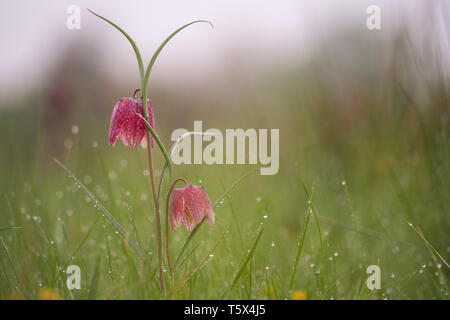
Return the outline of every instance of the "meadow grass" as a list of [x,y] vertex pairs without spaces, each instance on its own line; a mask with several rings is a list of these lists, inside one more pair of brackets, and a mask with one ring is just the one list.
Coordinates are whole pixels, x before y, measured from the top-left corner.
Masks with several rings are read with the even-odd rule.
[[[385,77],[367,77],[359,88],[357,97],[350,103],[325,84],[328,75],[315,69],[270,76],[270,82],[259,81],[258,91],[248,87],[234,91],[239,98],[221,100],[212,112],[208,97],[188,94],[183,98],[169,96],[155,89],[151,94],[157,121],[156,127],[161,138],[168,145],[171,130],[180,127],[190,128],[194,119],[202,119],[209,128],[280,128],[280,172],[273,176],[260,176],[254,166],[243,165],[227,166],[174,166],[174,177],[184,177],[191,183],[204,186],[213,202],[217,220],[213,228],[203,223],[190,234],[183,229],[170,233],[171,253],[174,264],[174,279],[170,278],[166,260],[164,273],[168,290],[163,295],[159,288],[155,222],[144,149],[129,150],[118,143],[113,149],[107,143],[107,128],[111,109],[117,97],[107,98],[111,108],[93,109],[95,105],[81,89],[79,99],[70,102],[70,112],[51,118],[45,98],[36,93],[19,98],[1,111],[0,129],[3,139],[0,149],[0,298],[44,299],[43,288],[48,288],[58,297],[64,299],[288,299],[305,296],[295,292],[305,292],[308,299],[448,299],[450,160],[447,92],[438,85],[431,86],[427,102],[423,103],[397,82],[393,71]],[[376,264],[381,267],[381,290],[370,291],[366,285],[366,267]],[[81,268],[81,290],[67,290],[65,271],[70,264]],[[156,180],[160,177],[165,160],[155,147]],[[160,195],[166,195],[168,186],[164,184]]]

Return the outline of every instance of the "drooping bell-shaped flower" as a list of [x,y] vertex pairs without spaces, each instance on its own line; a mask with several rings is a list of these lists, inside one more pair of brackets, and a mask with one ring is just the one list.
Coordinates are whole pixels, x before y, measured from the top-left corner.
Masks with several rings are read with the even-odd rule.
[[195,186],[188,184],[185,188],[173,188],[171,202],[170,201],[171,222],[172,229],[175,230],[182,224],[186,229],[190,233],[198,223],[205,219],[208,224],[212,226],[215,220],[215,215],[210,200],[203,187],[199,186]]
[[[109,142],[113,147],[119,135],[123,144],[132,148],[136,148],[138,144],[145,148],[147,144],[147,140],[145,139],[146,125],[143,119],[139,115],[144,116],[144,113],[142,103],[142,99],[126,98],[122,98],[115,105],[112,113],[109,132]],[[152,128],[154,128],[154,114],[151,102],[147,98],[147,102],[149,117],[148,121]],[[153,148],[153,137],[151,134],[151,145]]]

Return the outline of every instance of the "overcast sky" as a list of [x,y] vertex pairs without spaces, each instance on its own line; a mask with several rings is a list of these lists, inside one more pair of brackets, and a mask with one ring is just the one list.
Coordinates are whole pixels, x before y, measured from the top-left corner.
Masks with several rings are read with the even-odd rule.
[[[176,77],[181,73],[195,73],[198,77],[214,75],[226,67],[225,60],[230,53],[243,52],[251,60],[263,62],[270,56],[270,63],[284,63],[294,59],[300,59],[311,51],[317,43],[329,36],[336,28],[351,24],[366,31],[367,8],[371,3],[381,6],[382,22],[382,32],[388,32],[401,17],[417,15],[427,0],[398,0],[394,1],[362,0],[320,0],[312,1],[290,0],[277,1],[211,0],[148,1],[142,0],[117,1],[97,0],[93,1],[69,0],[16,0],[0,2],[0,37],[1,41],[0,78],[0,95],[5,95],[37,85],[60,54],[71,44],[81,40],[95,42],[100,48],[102,67],[111,72],[111,76],[117,76],[124,72],[128,76],[137,70],[134,54],[124,37],[110,26],[87,12],[87,7],[114,21],[130,34],[138,44],[145,61],[149,59],[155,48],[174,30],[185,23],[198,19],[207,19],[215,24],[214,31],[206,25],[198,24],[180,34],[165,50],[158,61],[153,77]],[[67,7],[74,4],[81,8],[81,30],[70,30],[66,29]],[[442,14],[448,19],[448,11]]]

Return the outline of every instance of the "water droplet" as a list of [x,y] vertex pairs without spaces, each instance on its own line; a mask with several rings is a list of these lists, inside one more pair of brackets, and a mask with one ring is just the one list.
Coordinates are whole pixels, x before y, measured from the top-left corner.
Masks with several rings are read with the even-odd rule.
[[311,266],[309,267],[314,268],[315,265],[313,263],[309,265]]
[[72,140],[68,139],[67,138],[64,142],[64,146],[66,149],[70,149],[73,147],[73,143]]
[[212,258],[214,257],[214,254],[210,254],[209,257]]
[[345,186],[346,185],[346,181],[344,180],[341,182],[342,186]]
[[268,219],[268,215],[264,215],[263,217],[264,219]]
[[275,247],[275,243],[276,242],[272,241],[271,246],[274,247]]
[[115,180],[117,177],[117,173],[114,171],[110,171],[108,175],[109,179],[111,180]]
[[98,148],[98,142],[97,141],[93,141],[92,146],[94,148]]
[[78,126],[74,125],[73,127],[72,125],[71,131],[75,136],[79,131],[79,130]]
[[257,202],[261,202],[261,197],[258,196],[256,199]]
[[335,252],[334,255],[336,257],[339,255],[338,252]]
[[128,161],[124,159],[120,161],[120,166],[123,168],[127,167],[128,163]]

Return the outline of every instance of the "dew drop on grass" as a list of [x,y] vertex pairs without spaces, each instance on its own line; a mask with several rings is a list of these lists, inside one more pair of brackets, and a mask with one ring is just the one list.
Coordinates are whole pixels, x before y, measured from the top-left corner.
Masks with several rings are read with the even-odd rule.
[[112,181],[116,179],[117,177],[117,173],[114,171],[110,171],[108,175],[109,179]]
[[335,252],[334,255],[336,257],[339,255],[338,252]]
[[438,265],[437,263],[437,268],[440,269],[441,269],[442,265],[439,263]]
[[258,196],[256,199],[257,202],[261,202],[261,197]]
[[315,265],[313,263],[309,265],[311,266],[309,267],[314,268]]
[[273,241],[272,240],[271,246],[274,247],[276,246],[275,242]]
[[395,274],[393,272],[390,276],[391,278],[395,278]]
[[69,150],[73,147],[73,143],[72,140],[68,139],[67,138],[64,142],[64,147]]
[[98,148],[98,142],[97,141],[93,141],[92,143],[92,147],[94,148]]
[[264,219],[268,219],[268,215],[264,215],[263,217]]
[[122,168],[126,168],[128,165],[128,161],[124,159],[120,161],[120,165]]
[[79,131],[79,127],[75,125],[73,125],[71,129],[71,131],[75,136]]
[[345,186],[346,185],[346,181],[344,179],[341,183],[342,186]]
[[214,254],[210,254],[209,257],[212,258],[214,257]]

